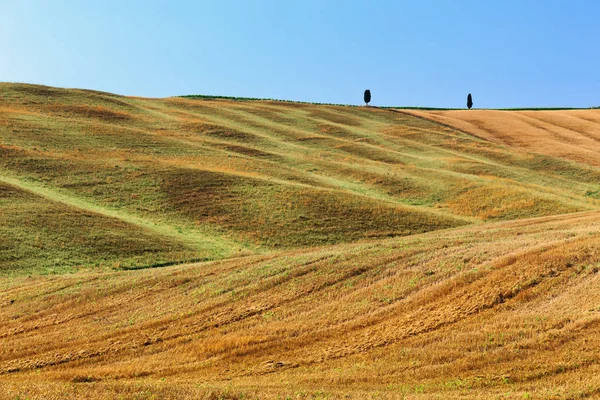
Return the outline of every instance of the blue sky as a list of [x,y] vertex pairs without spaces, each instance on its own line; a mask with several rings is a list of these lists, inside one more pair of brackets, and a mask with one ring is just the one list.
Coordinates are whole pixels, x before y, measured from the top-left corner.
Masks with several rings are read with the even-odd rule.
[[536,107],[553,106],[587,107],[600,105],[600,55],[598,51],[600,32],[600,1],[536,1],[532,0],[474,1],[329,1],[325,0],[233,1],[131,1],[125,0],[81,1],[3,0],[0,15],[0,81],[37,83],[55,86],[88,88],[128,95],[159,97],[184,94],[204,94],[288,99],[306,101],[361,104],[364,89],[372,91],[372,105],[463,107],[468,93],[472,92],[475,107]]

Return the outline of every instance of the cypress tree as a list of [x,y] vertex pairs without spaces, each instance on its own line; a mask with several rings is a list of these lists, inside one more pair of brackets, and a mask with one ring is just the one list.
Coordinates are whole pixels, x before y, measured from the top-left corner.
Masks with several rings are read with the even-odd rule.
[[368,104],[371,100],[371,93],[369,89],[366,89],[364,93],[364,102],[365,102],[367,106]]
[[467,99],[467,105],[468,109],[471,109],[473,105],[472,97],[471,93],[469,93]]

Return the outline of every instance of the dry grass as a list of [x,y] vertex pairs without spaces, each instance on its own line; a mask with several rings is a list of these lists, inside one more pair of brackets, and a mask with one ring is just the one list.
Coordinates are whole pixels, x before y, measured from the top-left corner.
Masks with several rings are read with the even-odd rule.
[[600,142],[600,110],[531,111],[498,111],[490,110],[456,111],[436,111],[404,110],[405,112],[435,121],[440,122],[490,141],[508,145],[514,148],[526,150],[530,152],[568,159],[581,163],[600,167],[600,155],[595,150]]
[[485,220],[502,219],[515,219],[532,216],[539,216],[553,214],[564,214],[577,211],[578,209],[541,196],[533,196],[526,190],[499,184],[489,185],[466,187],[463,192],[458,194],[445,204],[456,214],[474,216]]
[[[400,112],[369,107],[348,107],[252,101],[129,98],[106,93],[0,83],[0,399],[125,398],[137,399],[302,398],[587,398],[600,397],[600,295],[598,290],[600,261],[600,171],[597,150],[598,111],[532,112]],[[171,266],[198,258],[209,262]]]
[[[73,397],[117,395],[133,398],[143,391],[146,397],[195,398],[211,392],[242,395],[320,397],[369,397],[375,392],[391,396],[488,398],[496,396],[569,398],[599,391],[600,312],[598,212],[503,223],[374,242],[209,263],[130,272],[79,274],[73,276],[24,278],[4,282],[0,302],[0,372],[4,394],[38,397],[66,393]],[[32,379],[39,383],[30,386],[24,383]]]

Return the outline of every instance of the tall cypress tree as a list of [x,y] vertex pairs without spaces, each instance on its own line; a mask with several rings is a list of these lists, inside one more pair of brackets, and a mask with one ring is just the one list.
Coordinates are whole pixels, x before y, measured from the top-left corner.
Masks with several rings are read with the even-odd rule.
[[472,97],[471,93],[469,93],[467,99],[467,105],[468,109],[471,109],[473,105]]
[[364,101],[368,106],[368,104],[371,100],[371,93],[369,89],[366,89],[364,93]]

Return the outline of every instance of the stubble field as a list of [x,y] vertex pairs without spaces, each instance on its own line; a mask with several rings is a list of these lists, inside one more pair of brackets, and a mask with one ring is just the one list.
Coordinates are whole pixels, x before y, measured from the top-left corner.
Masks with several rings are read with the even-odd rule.
[[592,398],[600,395],[600,308],[599,273],[600,173],[595,145],[600,138],[600,111],[416,111],[274,102],[176,98],[142,99],[89,91],[0,83],[0,397],[5,398],[450,398]]

